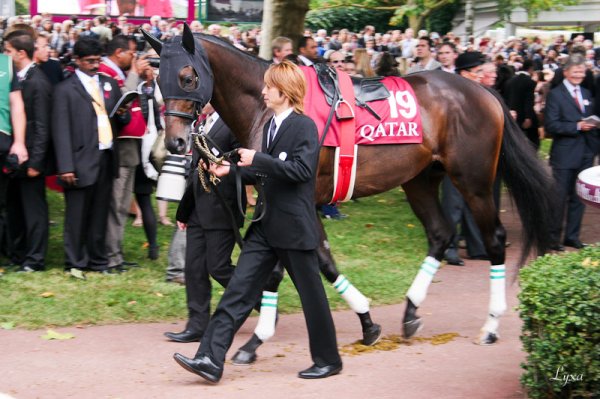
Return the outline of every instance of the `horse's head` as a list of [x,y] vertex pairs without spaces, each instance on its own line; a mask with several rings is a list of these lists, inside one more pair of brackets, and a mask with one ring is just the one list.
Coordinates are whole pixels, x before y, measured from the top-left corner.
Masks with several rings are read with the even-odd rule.
[[204,49],[195,39],[188,25],[185,23],[183,36],[176,36],[171,40],[163,43],[147,32],[142,31],[148,42],[160,56],[159,84],[166,108],[165,115],[165,145],[170,152],[176,154],[183,154],[187,148],[191,125],[197,118],[201,109],[210,101],[213,90],[213,77],[208,58]]

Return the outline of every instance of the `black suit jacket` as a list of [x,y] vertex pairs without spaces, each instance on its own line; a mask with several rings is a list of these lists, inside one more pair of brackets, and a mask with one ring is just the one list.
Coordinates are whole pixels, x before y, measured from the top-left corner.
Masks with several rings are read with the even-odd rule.
[[[77,187],[84,187],[94,184],[97,180],[102,152],[99,149],[99,141],[96,114],[92,104],[92,99],[75,73],[71,77],[55,86],[53,105],[53,111],[52,134],[58,174],[74,172],[78,180]],[[121,96],[121,92],[116,81],[111,78],[99,75],[101,95],[103,96],[107,113],[111,112]],[[113,163],[112,174],[116,177],[118,173],[118,160],[116,148],[118,144],[117,136],[118,130],[127,121],[128,114],[121,116],[116,115],[111,121],[113,136],[113,148],[110,150],[113,156]],[[107,87],[111,89],[105,91]]]
[[270,121],[264,126],[263,133],[262,152],[256,152],[251,168],[241,168],[242,177],[246,183],[256,184],[259,179],[264,184],[262,196],[258,199],[255,214],[260,214],[266,200],[266,214],[260,222],[270,245],[275,248],[298,250],[311,250],[317,248],[319,239],[318,235],[316,210],[314,200],[319,151],[318,135],[316,125],[309,117],[292,112],[290,116],[283,121],[272,144],[267,148],[266,139]]
[[585,132],[577,131],[577,122],[593,113],[592,97],[588,90],[580,86],[582,95],[586,104],[583,114],[565,85],[561,84],[551,90],[546,100],[544,122],[545,130],[553,137],[553,141],[550,154],[550,165],[556,169],[579,169],[584,165],[590,162],[598,148],[599,140],[597,130]]
[[[225,230],[232,229],[231,217],[227,209],[223,207],[222,202],[214,192],[206,193],[200,183],[196,168],[200,158],[199,153],[194,146],[192,163],[193,168],[189,175],[186,191],[178,207],[176,220],[193,225],[198,225],[207,230]],[[224,153],[240,147],[240,145],[231,131],[220,117],[211,128],[207,135],[213,141],[208,141],[208,146],[215,155],[220,156]],[[238,228],[243,225],[243,216],[238,209],[236,193],[235,172],[223,177],[217,188],[234,216]],[[242,205],[245,210],[246,203],[245,188],[242,186]]]
[[34,64],[28,71],[23,81],[21,81],[22,94],[24,102],[27,121],[26,134],[26,145],[29,156],[27,163],[27,167],[33,168],[43,173],[46,168],[46,155],[48,151],[48,145],[50,138],[50,119],[52,103],[52,86],[42,71]]
[[521,126],[526,119],[531,119],[532,123],[531,129],[538,129],[538,122],[534,107],[534,96],[536,84],[530,76],[520,73],[518,73],[508,81],[505,88],[506,92],[507,102],[510,109],[517,112],[517,123]]

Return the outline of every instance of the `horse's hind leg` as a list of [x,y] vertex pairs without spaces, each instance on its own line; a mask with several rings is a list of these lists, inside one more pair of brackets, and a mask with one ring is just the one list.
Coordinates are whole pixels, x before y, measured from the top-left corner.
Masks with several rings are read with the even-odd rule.
[[484,195],[475,195],[466,193],[465,198],[480,230],[491,263],[490,270],[490,297],[487,320],[481,330],[477,343],[483,345],[490,345],[496,342],[499,336],[498,334],[499,320],[506,310],[505,277],[505,252],[506,232],[497,215],[496,208],[491,193]]
[[403,337],[409,338],[416,334],[422,326],[421,320],[416,313],[418,308],[425,299],[429,285],[438,269],[444,253],[452,238],[452,230],[441,209],[438,196],[438,190],[442,175],[440,171],[430,170],[422,173],[403,185],[404,190],[413,211],[423,224],[426,232],[429,246],[428,253],[407,293],[407,304],[403,320]]
[[380,339],[381,333],[381,326],[373,322],[370,315],[370,306],[368,300],[358,289],[353,286],[347,278],[338,271],[334,260],[330,250],[329,242],[321,220],[319,218],[320,241],[320,245],[318,249],[319,267],[321,272],[324,276],[334,287],[351,308],[358,316],[360,320],[363,334],[362,344],[369,346],[373,345]]

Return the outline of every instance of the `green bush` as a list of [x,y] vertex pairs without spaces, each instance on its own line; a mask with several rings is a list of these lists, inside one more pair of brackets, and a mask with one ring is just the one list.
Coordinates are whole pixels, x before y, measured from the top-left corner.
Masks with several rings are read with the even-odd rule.
[[523,321],[521,340],[527,355],[526,362],[521,366],[526,370],[521,379],[531,398],[587,398],[598,397],[600,388],[600,247],[594,246],[582,250],[561,255],[547,255],[537,260],[521,271],[520,316]]

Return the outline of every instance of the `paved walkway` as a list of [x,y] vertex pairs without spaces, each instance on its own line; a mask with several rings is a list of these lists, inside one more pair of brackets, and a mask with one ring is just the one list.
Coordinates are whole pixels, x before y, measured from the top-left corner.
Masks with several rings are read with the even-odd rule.
[[[519,339],[521,323],[516,311],[518,287],[516,283],[507,286],[509,309],[500,324],[501,339],[495,346],[483,347],[472,344],[485,320],[488,301],[488,262],[468,260],[465,267],[445,266],[438,272],[420,312],[426,324],[419,336],[426,337],[447,333],[457,333],[458,337],[444,344],[434,345],[427,341],[415,341],[390,351],[380,350],[353,356],[343,354],[344,368],[342,374],[323,380],[301,380],[295,374],[310,365],[305,325],[301,314],[281,316],[276,336],[259,350],[259,359],[255,365],[243,367],[227,364],[223,378],[218,386],[208,385],[200,378],[182,369],[171,358],[175,351],[192,357],[197,348],[197,344],[179,344],[166,341],[162,336],[163,331],[183,329],[184,324],[132,324],[83,328],[62,328],[57,331],[73,333],[77,338],[65,341],[46,341],[40,338],[44,331],[0,330],[0,392],[19,399],[34,398],[237,398],[315,398],[332,397],[348,399],[359,398],[428,398],[525,398],[519,382],[520,364],[524,359]],[[359,320],[350,310],[334,313],[339,346],[354,343],[361,335]],[[383,326],[384,336],[400,334],[404,304],[372,308],[373,319]],[[513,244],[508,250],[507,265],[514,265],[519,250],[518,237],[521,228],[510,211],[501,215]],[[257,318],[252,318],[241,328],[232,348],[238,348],[252,333]],[[582,240],[599,241],[598,228],[585,225]],[[600,212],[592,210],[587,213],[596,220]]]

